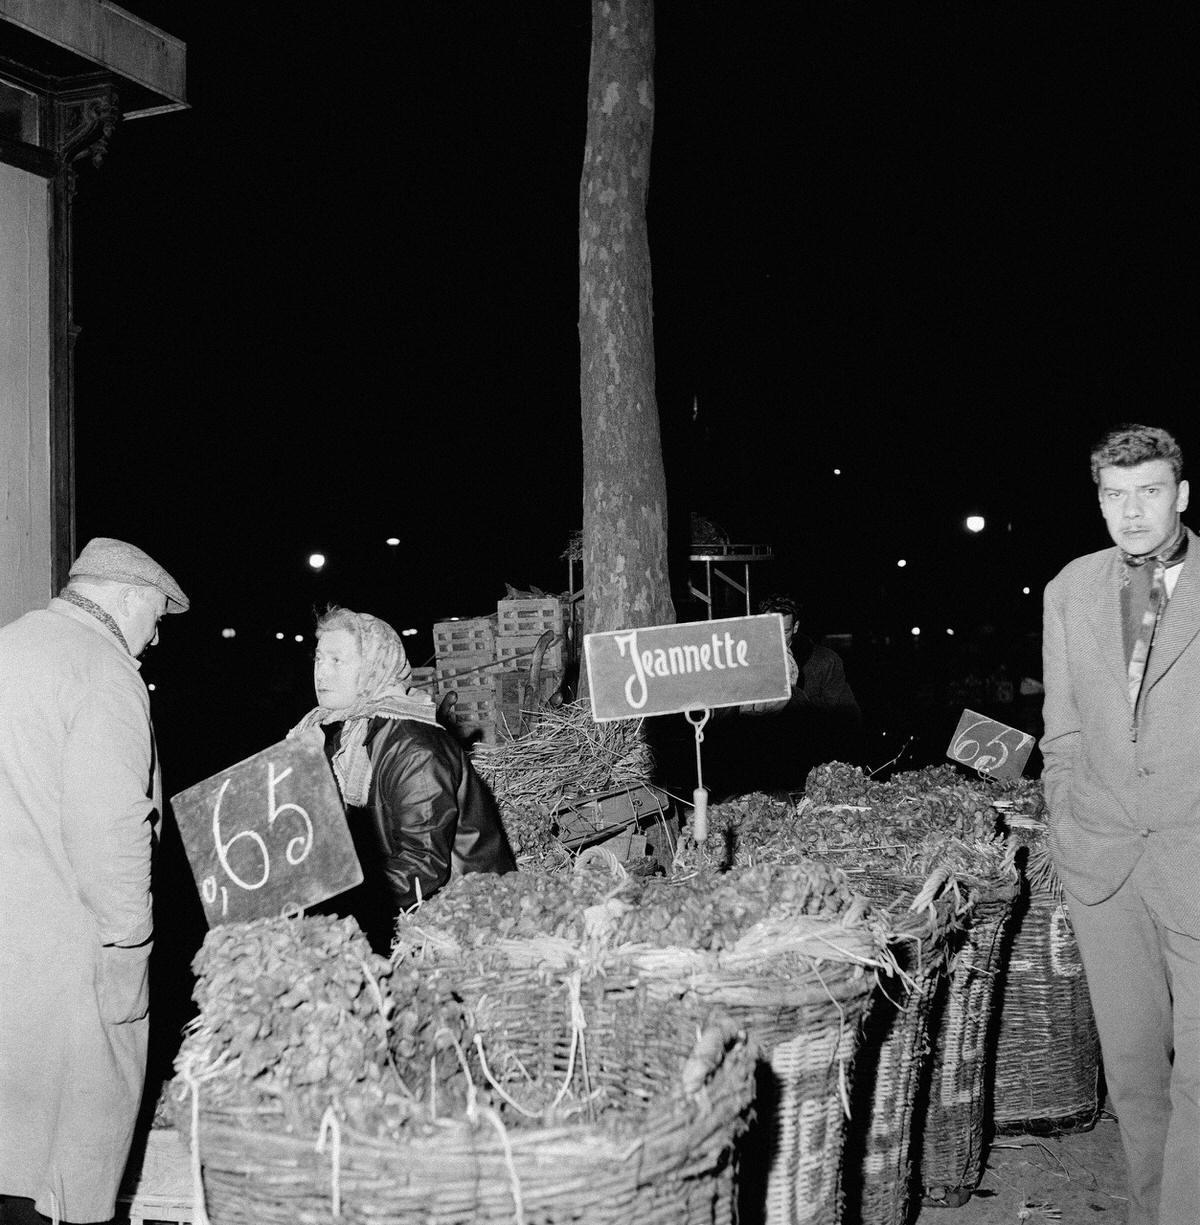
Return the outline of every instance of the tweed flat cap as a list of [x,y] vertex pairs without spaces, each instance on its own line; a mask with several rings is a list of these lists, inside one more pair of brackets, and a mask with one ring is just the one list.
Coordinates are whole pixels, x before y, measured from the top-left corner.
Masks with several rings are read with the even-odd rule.
[[144,552],[131,544],[112,538],[97,537],[89,540],[69,571],[70,577],[95,578],[157,588],[167,597],[166,613],[182,613],[189,608],[189,600],[175,581],[162,567]]

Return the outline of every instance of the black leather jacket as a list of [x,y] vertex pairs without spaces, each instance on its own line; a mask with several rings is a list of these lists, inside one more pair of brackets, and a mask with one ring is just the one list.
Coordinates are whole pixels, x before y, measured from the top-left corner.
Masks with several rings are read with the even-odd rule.
[[[334,900],[336,912],[353,914],[377,951],[389,952],[397,913],[432,895],[453,877],[472,872],[506,873],[517,869],[494,799],[479,778],[456,739],[444,729],[409,720],[391,720],[379,717],[371,721],[365,743],[372,762],[372,780],[367,807],[347,807],[347,818],[364,874],[363,884]],[[326,725],[326,754],[330,759],[338,746],[342,724]]]

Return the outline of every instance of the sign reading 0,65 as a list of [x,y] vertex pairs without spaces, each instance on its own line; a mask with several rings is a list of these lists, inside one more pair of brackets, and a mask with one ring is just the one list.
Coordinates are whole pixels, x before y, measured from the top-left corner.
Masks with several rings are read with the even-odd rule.
[[172,797],[172,806],[209,925],[278,915],[288,906],[307,907],[361,883],[362,875],[333,776],[319,743],[288,739]]
[[782,619],[777,613],[589,634],[583,640],[594,720],[603,721],[673,713],[788,698],[790,689]]

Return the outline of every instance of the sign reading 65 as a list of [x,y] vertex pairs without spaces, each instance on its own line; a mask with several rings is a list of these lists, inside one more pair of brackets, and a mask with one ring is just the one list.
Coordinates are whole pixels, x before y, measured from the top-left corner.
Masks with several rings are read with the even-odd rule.
[[288,739],[171,798],[174,810],[207,919],[212,924],[276,915],[286,908],[310,906],[360,883],[362,876],[333,777],[319,743]]
[[1034,744],[1032,735],[970,710],[964,710],[947,749],[947,756],[984,774],[1006,779],[1020,777]]

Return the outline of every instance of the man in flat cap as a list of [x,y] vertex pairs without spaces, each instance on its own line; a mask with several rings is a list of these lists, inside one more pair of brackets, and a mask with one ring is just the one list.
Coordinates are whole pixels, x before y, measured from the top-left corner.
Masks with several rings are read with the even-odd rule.
[[144,1081],[148,1031],[148,967],[152,929],[150,884],[153,827],[162,802],[147,690],[139,674],[138,656],[157,639],[160,617],[188,609],[188,600],[172,577],[140,549],[112,538],[90,540],[72,567],[68,584],[46,609],[31,612],[0,629],[0,1221],[7,1225],[52,1219],[74,1223],[106,1221],[113,1217],[118,1186],[128,1156]]

